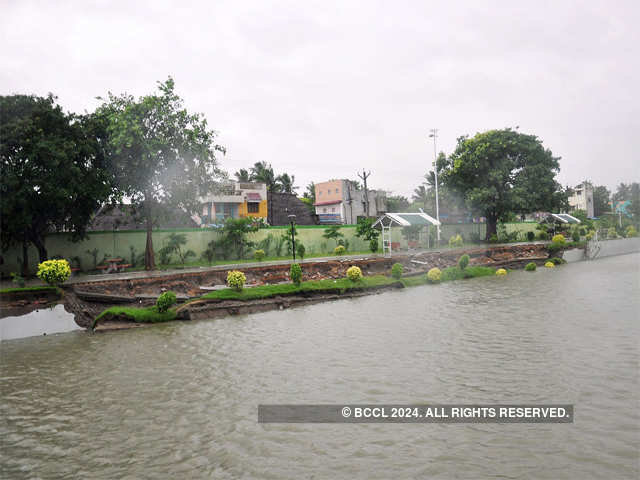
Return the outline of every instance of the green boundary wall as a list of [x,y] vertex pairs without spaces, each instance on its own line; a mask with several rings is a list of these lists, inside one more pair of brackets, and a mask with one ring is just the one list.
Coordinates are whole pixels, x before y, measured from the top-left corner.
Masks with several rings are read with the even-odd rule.
[[[94,261],[91,251],[98,249],[97,264],[100,265],[103,258],[123,258],[127,264],[131,262],[132,249],[137,257],[144,252],[146,241],[146,232],[141,230],[129,230],[125,231],[92,231],[85,240],[75,243],[70,241],[70,233],[57,233],[47,236],[45,244],[50,257],[59,256],[70,260],[75,257],[79,257],[82,270],[92,270]],[[153,242],[156,253],[166,244],[171,233],[185,233],[188,241],[183,250],[194,250],[198,260],[210,241],[219,239],[221,234],[217,230],[207,229],[182,229],[168,230],[161,229],[153,231]],[[303,241],[307,254],[332,254],[336,243],[322,237],[326,226],[317,226],[297,226],[297,241]],[[486,224],[444,224],[441,229],[441,238],[445,244],[452,235],[461,234],[466,242],[470,242],[474,236],[485,238]],[[2,253],[3,261],[0,270],[4,275],[14,272],[19,272],[22,253],[22,247],[17,245]],[[355,225],[345,225],[340,229],[349,244],[349,251],[368,251],[368,242],[355,237]],[[286,226],[263,229],[248,235],[256,243],[270,235],[275,238],[286,234]],[[535,231],[536,222],[505,224],[508,231]],[[392,241],[399,243],[401,249],[407,248],[407,242],[403,235],[401,228],[392,228]],[[34,273],[38,263],[38,253],[34,246],[29,247],[29,268]],[[273,246],[267,254],[273,255]],[[172,261],[177,261],[175,254]],[[77,262],[71,262],[74,267]]]

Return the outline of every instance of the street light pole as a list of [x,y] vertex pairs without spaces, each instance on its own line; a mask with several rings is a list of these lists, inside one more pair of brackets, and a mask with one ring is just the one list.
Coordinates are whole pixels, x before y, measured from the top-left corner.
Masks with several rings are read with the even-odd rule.
[[[435,184],[436,214],[436,218],[439,223],[439,207],[438,184],[438,172],[436,146],[436,141],[438,129],[430,129],[429,137],[433,137],[434,151],[434,160],[433,164],[434,168]],[[437,225],[437,240],[439,245],[440,239],[440,225]]]
[[296,258],[296,252],[295,237],[295,233],[294,224],[296,216],[295,214],[289,214],[288,217],[290,221],[291,231],[292,243],[293,261],[295,264]]

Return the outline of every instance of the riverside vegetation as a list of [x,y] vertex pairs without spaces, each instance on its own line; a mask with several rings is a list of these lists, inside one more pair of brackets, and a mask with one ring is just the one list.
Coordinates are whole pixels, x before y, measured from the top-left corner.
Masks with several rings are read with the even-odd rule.
[[[263,285],[244,288],[246,278],[241,271],[229,271],[228,279],[229,288],[213,291],[191,300],[180,306],[199,300],[228,301],[248,301],[265,299],[280,296],[323,294],[344,294],[352,291],[367,290],[400,284],[403,288],[429,284],[435,284],[478,277],[508,274],[506,269],[483,266],[468,266],[469,260],[468,255],[462,255],[458,261],[458,265],[443,269],[433,268],[426,273],[414,276],[402,277],[402,269],[396,267],[391,276],[375,275],[364,277],[360,269],[354,266],[350,267],[345,278],[302,281],[302,269],[299,264],[292,265],[291,283],[272,285]],[[174,320],[177,315],[175,307],[161,311],[158,305],[144,308],[124,307],[112,307],[104,311],[95,319],[93,327],[105,319],[116,317],[139,323],[153,323]],[[554,266],[567,262],[555,256],[546,263]],[[528,270],[532,272],[532,267],[528,265]]]

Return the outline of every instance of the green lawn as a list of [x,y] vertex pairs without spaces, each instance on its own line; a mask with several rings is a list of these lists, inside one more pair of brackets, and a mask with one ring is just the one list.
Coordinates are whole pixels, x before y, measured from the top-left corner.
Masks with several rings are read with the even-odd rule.
[[60,291],[57,287],[53,286],[31,286],[29,287],[21,287],[1,289],[0,294],[7,294],[23,292],[53,292],[60,293]]
[[170,309],[165,312],[159,312],[156,306],[147,307],[143,308],[125,307],[114,306],[104,311],[96,317],[91,328],[94,328],[101,319],[108,315],[120,315],[129,320],[139,323],[153,323],[170,321],[176,319],[176,314],[175,310]]
[[381,275],[364,277],[358,282],[353,282],[345,278],[334,280],[330,279],[301,282],[300,286],[292,283],[273,285],[266,285],[246,288],[241,291],[237,291],[229,288],[210,292],[200,297],[206,299],[233,300],[249,300],[269,298],[280,295],[290,295],[309,292],[320,293],[343,293],[349,290],[356,289],[366,289],[380,286],[393,284],[397,280]]

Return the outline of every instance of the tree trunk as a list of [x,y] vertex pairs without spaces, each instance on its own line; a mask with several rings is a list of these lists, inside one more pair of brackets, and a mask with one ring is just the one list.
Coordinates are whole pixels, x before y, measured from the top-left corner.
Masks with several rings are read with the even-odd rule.
[[152,216],[151,207],[149,201],[145,200],[144,206],[146,219],[146,231],[147,235],[146,237],[145,260],[145,270],[155,270],[156,268],[154,252],[153,248],[152,235]]
[[43,238],[36,234],[31,236],[31,240],[34,245],[37,248],[39,256],[39,262],[41,263],[48,260],[48,256],[47,251],[45,246],[45,242]]
[[21,276],[25,278],[28,274],[28,249],[29,243],[25,235],[24,240],[23,238],[22,248],[23,252],[22,257]]
[[487,223],[486,236],[485,240],[488,242],[490,239],[491,235],[497,235],[497,215],[491,214],[486,216]]

